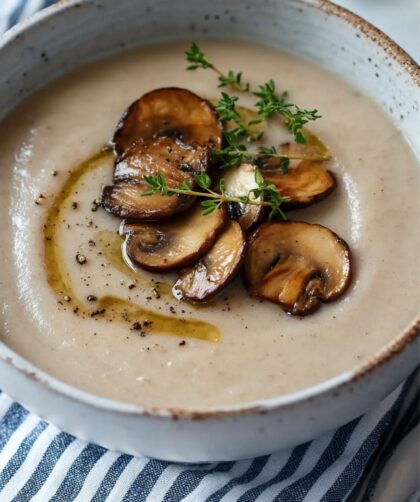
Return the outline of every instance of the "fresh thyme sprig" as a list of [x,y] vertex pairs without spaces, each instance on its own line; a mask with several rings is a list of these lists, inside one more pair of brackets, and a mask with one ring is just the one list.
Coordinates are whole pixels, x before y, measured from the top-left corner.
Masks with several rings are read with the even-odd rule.
[[[225,145],[223,149],[212,150],[212,157],[218,161],[220,168],[238,166],[244,162],[276,158],[282,171],[287,172],[290,160],[306,158],[301,155],[286,155],[278,152],[275,147],[260,146],[250,151],[240,140],[246,136],[249,142],[261,139],[263,132],[254,133],[253,126],[264,123],[271,115],[279,115],[293,135],[297,143],[307,143],[302,128],[307,122],[320,118],[317,110],[306,110],[286,101],[287,91],[278,96],[273,79],[259,86],[258,91],[252,91],[249,83],[242,83],[242,73],[235,73],[230,69],[226,75],[216,67],[199,48],[194,41],[185,53],[189,65],[186,70],[210,69],[218,75],[219,87],[230,87],[242,92],[246,92],[258,98],[256,105],[258,117],[245,123],[236,107],[239,97],[223,92],[216,106],[216,111],[223,122],[233,123],[234,127],[224,131]],[[280,206],[288,199],[279,194],[275,185],[266,183],[260,170],[256,166],[255,175],[256,187],[243,196],[231,196],[226,193],[223,180],[219,181],[218,191],[213,190],[213,181],[208,174],[202,173],[195,176],[195,182],[201,190],[195,190],[186,180],[177,188],[168,187],[165,177],[160,173],[155,176],[144,176],[144,180],[152,187],[141,195],[148,196],[159,193],[165,196],[177,195],[186,195],[204,198],[201,202],[204,215],[210,214],[224,203],[237,203],[270,207],[269,220],[278,217],[287,219]]]
[[[237,166],[244,162],[248,162],[257,163],[271,158],[278,159],[278,166],[283,173],[287,173],[290,161],[303,159],[310,160],[313,158],[309,155],[303,156],[299,154],[289,154],[279,153],[274,146],[268,147],[264,146],[260,146],[255,150],[250,150],[243,144],[238,141],[238,137],[236,133],[236,129],[224,132],[225,148],[213,150],[211,154],[213,159],[218,163],[219,170]],[[314,155],[313,160],[319,159]],[[274,168],[273,164],[271,167]]]
[[247,135],[248,141],[258,141],[263,136],[263,130],[254,135],[252,130],[252,126],[262,122],[258,119],[254,119],[246,123],[244,123],[240,114],[236,108],[236,102],[240,99],[236,96],[232,96],[222,91],[222,96],[219,100],[215,108],[220,118],[223,122],[233,122],[236,126],[236,127],[228,131],[229,135],[238,139]]
[[207,215],[214,211],[224,203],[238,203],[249,205],[264,206],[270,208],[269,219],[278,218],[287,219],[281,208],[286,199],[277,192],[276,186],[265,182],[261,172],[256,167],[255,174],[255,180],[258,186],[251,190],[245,196],[233,196],[226,194],[223,179],[219,181],[219,193],[212,189],[212,181],[209,175],[205,173],[201,173],[195,176],[195,182],[203,191],[194,190],[188,181],[184,181],[178,188],[169,188],[164,177],[160,172],[155,176],[145,176],[144,179],[152,188],[141,195],[148,196],[158,193],[165,196],[169,196],[178,194],[183,195],[195,196],[205,198],[201,203],[203,209],[202,214]]
[[311,110],[303,109],[294,104],[286,102],[287,92],[283,92],[279,97],[276,93],[275,84],[273,80],[260,85],[258,91],[252,91],[249,84],[250,83],[242,84],[242,73],[235,73],[230,69],[227,75],[216,67],[199,48],[194,41],[186,52],[187,61],[191,63],[186,70],[206,69],[210,69],[218,74],[219,83],[219,87],[229,86],[243,92],[250,93],[258,98],[256,105],[258,111],[259,119],[252,122],[255,124],[264,122],[268,118],[273,115],[279,115],[285,123],[289,131],[294,137],[297,144],[306,144],[306,139],[302,130],[303,126],[307,123],[322,118],[316,109]]
[[316,109],[312,110],[302,109],[296,105],[286,102],[287,92],[283,92],[279,97],[275,91],[275,84],[272,79],[268,82],[259,86],[259,91],[252,93],[260,99],[256,104],[259,115],[263,121],[275,114],[280,115],[284,121],[289,131],[294,137],[296,142],[300,144],[305,144],[306,140],[302,130],[303,126],[310,121],[321,118]]
[[232,87],[236,89],[241,92],[250,92],[250,83],[242,83],[242,72],[235,73],[231,70],[229,70],[227,75],[219,75],[219,87]]
[[207,58],[195,42],[192,42],[189,49],[185,53],[187,61],[191,63],[187,68],[187,70],[205,69],[209,68],[214,69],[216,68],[209,62]]
[[[239,141],[246,136],[249,142],[258,141],[263,136],[263,131],[255,132],[254,126],[266,120],[261,118],[256,118],[246,122],[243,121],[241,115],[237,109],[236,104],[239,98],[223,92],[215,107],[221,120],[226,123],[234,124],[237,126],[224,131],[223,135],[225,145],[223,149],[217,149],[212,152],[212,156],[219,164],[220,169],[238,165],[245,161],[249,161],[262,160],[270,158],[279,159],[278,166],[285,174],[288,169],[290,160],[319,160],[319,155],[314,155],[297,153],[293,154],[279,153],[275,146],[260,146],[255,150],[249,150],[248,147]],[[267,91],[267,100],[261,91],[261,108],[262,110],[261,115],[270,115],[275,102],[275,98],[271,97],[274,91],[274,84],[270,82],[268,87],[261,86]],[[295,131],[298,136],[302,135],[302,131]],[[279,106],[282,106],[282,97],[279,101]],[[296,127],[291,122],[290,126]],[[270,101],[273,105],[268,105]],[[287,109],[284,113],[288,113]]]
[[225,141],[225,147],[222,149],[216,149],[211,152],[211,156],[218,164],[219,169],[224,169],[231,167],[239,166],[242,162],[246,160],[247,156],[247,150],[246,146],[238,142],[238,139],[234,131],[225,131],[223,134]]
[[242,83],[242,72],[235,73],[230,69],[227,74],[225,74],[209,61],[203,52],[199,48],[197,44],[193,42],[185,53],[187,61],[191,63],[187,68],[188,71],[199,69],[211,69],[218,75],[219,87],[232,87],[241,92],[246,92],[250,91],[250,83]]
[[261,119],[254,119],[246,123],[243,122],[240,114],[236,108],[236,103],[239,98],[222,92],[222,96],[216,105],[216,109],[222,122],[231,122],[235,123],[237,127],[224,132],[225,148],[212,151],[212,157],[219,162],[219,168],[222,169],[233,166],[238,166],[244,161],[253,161],[257,158],[264,157],[270,157],[279,158],[279,166],[283,172],[287,172],[288,166],[291,159],[301,159],[301,155],[293,156],[287,156],[283,154],[279,154],[274,146],[268,147],[260,146],[256,151],[251,151],[244,145],[239,142],[240,138],[247,136],[248,141],[256,141],[262,138],[263,130],[254,135],[252,130],[252,126],[261,122]]
[[229,121],[231,120],[238,124],[241,124],[241,117],[239,113],[236,109],[236,102],[240,99],[236,96],[231,96],[223,91],[221,94],[222,95],[215,107],[216,110],[219,116],[220,120],[225,121]]

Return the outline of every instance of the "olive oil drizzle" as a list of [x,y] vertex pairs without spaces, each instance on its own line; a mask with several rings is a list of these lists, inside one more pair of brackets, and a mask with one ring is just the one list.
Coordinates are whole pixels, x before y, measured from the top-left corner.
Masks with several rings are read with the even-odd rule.
[[109,230],[100,230],[94,235],[94,239],[96,246],[108,263],[121,272],[132,279],[138,285],[149,288],[155,286],[158,288],[160,295],[165,296],[169,298],[173,298],[172,293],[172,287],[169,283],[165,282],[150,280],[142,276],[127,265],[122,256],[121,248],[124,238],[118,234]]
[[[221,334],[217,327],[209,323],[193,319],[185,319],[162,315],[139,306],[132,302],[125,299],[110,295],[102,296],[95,306],[94,310],[89,309],[75,294],[72,287],[72,280],[62,255],[59,236],[61,223],[64,215],[70,204],[70,199],[79,183],[85,174],[95,169],[105,162],[113,159],[113,152],[109,149],[104,149],[83,162],[73,169],[48,210],[44,230],[44,261],[47,279],[48,283],[60,299],[68,302],[75,314],[82,317],[98,317],[109,320],[116,320],[128,322],[147,322],[147,331],[159,334],[165,334],[216,342],[221,340]],[[143,282],[139,277],[124,264],[116,258],[115,247],[118,242],[114,239],[106,257],[112,265],[131,277]],[[166,291],[165,283],[161,283],[160,287]]]

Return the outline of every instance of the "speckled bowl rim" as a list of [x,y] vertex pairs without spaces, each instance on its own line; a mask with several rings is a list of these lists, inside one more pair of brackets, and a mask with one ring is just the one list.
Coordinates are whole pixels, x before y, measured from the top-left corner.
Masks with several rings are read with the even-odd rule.
[[[12,350],[4,343],[0,341],[0,359],[27,378],[46,387],[51,391],[67,398],[104,411],[115,412],[127,415],[148,416],[152,417],[201,420],[246,414],[263,413],[288,407],[326,395],[332,391],[336,392],[370,374],[374,376],[383,365],[389,362],[402,352],[420,336],[420,318],[412,322],[403,332],[365,363],[322,382],[291,393],[272,398],[237,404],[220,406],[212,410],[179,409],[171,407],[144,407],[103,397],[81,390],[54,377],[41,370]],[[395,42],[387,35],[364,19],[345,8],[326,0],[292,0],[298,4],[315,8],[345,21],[353,26],[358,32],[378,45],[405,71],[415,84],[420,85],[420,66]],[[13,27],[0,37],[0,49],[38,23],[76,6],[83,4],[85,0],[59,0],[58,2],[38,12],[26,20]]]

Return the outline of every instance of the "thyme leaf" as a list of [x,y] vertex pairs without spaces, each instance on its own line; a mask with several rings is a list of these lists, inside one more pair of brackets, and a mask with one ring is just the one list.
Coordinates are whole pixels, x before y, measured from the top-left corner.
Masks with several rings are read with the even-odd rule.
[[201,173],[195,176],[195,181],[202,190],[194,190],[186,180],[178,188],[169,188],[163,175],[159,173],[155,176],[145,176],[144,178],[151,188],[150,190],[142,193],[143,196],[149,196],[158,193],[164,196],[181,195],[186,195],[200,197],[204,199],[200,203],[203,209],[201,214],[206,215],[211,213],[223,204],[228,202],[239,203],[247,205],[255,205],[269,207],[269,219],[280,218],[286,219],[286,216],[280,206],[287,200],[279,194],[275,185],[266,183],[260,170],[256,167],[255,172],[255,180],[257,184],[257,188],[252,189],[246,195],[240,196],[231,196],[225,193],[223,178],[219,183],[218,192],[212,190],[212,179],[205,173]]
[[201,52],[197,44],[194,41],[190,46],[190,47],[185,53],[187,61],[191,63],[187,68],[187,70],[192,71],[200,68],[202,69],[213,68],[213,66],[206,57],[203,52]]
[[240,92],[250,92],[250,83],[243,83],[242,78],[242,72],[235,73],[230,69],[227,74],[225,74],[209,61],[205,54],[201,51],[196,43],[192,42],[189,48],[185,53],[186,59],[191,65],[187,66],[187,70],[191,71],[199,69],[210,69],[218,75],[219,87],[231,87]]
[[[257,91],[252,91],[249,83],[242,83],[242,72],[235,73],[230,69],[226,75],[215,66],[199,48],[197,44],[193,42],[185,53],[188,62],[191,63],[186,70],[207,69],[211,69],[218,75],[219,87],[230,87],[242,92],[249,93],[260,99],[255,103],[258,112],[259,118],[245,125],[240,126],[241,135],[245,135],[249,129],[250,125],[257,124],[263,122],[273,115],[277,115],[281,117],[290,133],[294,136],[295,142],[299,144],[306,144],[306,139],[302,129],[308,122],[321,118],[317,109],[307,110],[286,101],[288,93],[286,91],[278,95],[276,91],[275,83],[272,79],[265,83],[260,85]],[[220,110],[216,107],[217,112],[222,114],[228,101],[226,97],[228,94],[222,92],[222,98],[220,103],[219,101]],[[226,115],[221,115],[221,120],[232,120]],[[231,96],[234,104],[239,98],[235,96]],[[261,138],[252,138],[254,140]]]

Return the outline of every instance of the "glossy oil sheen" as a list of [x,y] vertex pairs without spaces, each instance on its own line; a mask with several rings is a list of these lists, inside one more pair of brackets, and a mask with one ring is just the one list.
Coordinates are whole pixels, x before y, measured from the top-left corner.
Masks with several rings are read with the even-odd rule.
[[[56,294],[59,305],[66,305],[76,316],[85,319],[89,317],[129,323],[147,323],[147,331],[151,333],[164,333],[168,335],[174,335],[185,338],[195,338],[215,342],[220,341],[220,332],[214,325],[196,320],[165,316],[143,308],[125,298],[111,295],[105,295],[98,298],[94,308],[89,308],[76,296],[71,283],[78,278],[77,274],[72,278],[70,273],[62,256],[60,237],[61,227],[65,225],[63,219],[70,206],[70,197],[77,197],[78,184],[84,176],[105,162],[112,166],[114,156],[110,151],[104,150],[74,168],[54,199],[48,210],[44,231],[44,265],[48,283]],[[115,232],[103,230],[96,233],[90,242],[93,246],[100,245],[98,256],[104,256],[110,265],[134,279],[134,285],[141,283],[145,288],[158,290],[160,295],[164,293],[168,296],[169,291],[166,283],[154,284],[151,279],[142,278],[140,271],[135,272],[127,267],[123,260],[121,250],[121,240]]]
[[[216,81],[210,72],[185,73],[183,54],[187,43],[139,50],[83,69],[43,90],[18,108],[0,127],[0,183],[2,211],[10,223],[1,229],[3,301],[3,340],[12,348],[58,378],[96,394],[145,405],[205,409],[277,396],[313,385],[362,364],[405,329],[418,312],[415,281],[416,251],[409,238],[418,220],[417,188],[418,178],[417,162],[399,132],[373,103],[338,78],[313,65],[268,48],[234,42],[203,42],[202,46],[220,68],[242,70],[253,85],[274,77],[280,89],[289,89],[291,99],[303,107],[320,109],[323,118],[311,128],[327,145],[334,156],[328,167],[336,176],[340,187],[331,197],[315,207],[289,213],[291,218],[321,223],[331,228],[347,241],[353,251],[354,279],[346,295],[338,302],[322,307],[318,313],[302,320],[288,316],[274,305],[249,299],[239,279],[207,309],[195,309],[162,295],[159,299],[145,282],[130,291],[128,287],[134,280],[87,242],[99,232],[117,232],[119,220],[101,211],[90,213],[91,202],[100,195],[101,186],[111,180],[112,167],[105,164],[82,179],[76,194],[79,209],[68,211],[61,235],[63,259],[71,275],[76,296],[85,299],[88,294],[123,298],[146,310],[174,318],[196,319],[216,325],[223,338],[218,344],[194,339],[180,346],[180,338],[151,333],[142,338],[124,321],[76,317],[68,306],[57,304],[57,297],[48,284],[43,261],[43,228],[48,210],[72,168],[97,151],[108,140],[124,108],[143,93],[158,86],[184,86],[204,96],[214,96]],[[87,265],[79,266],[74,258],[78,251],[88,256]],[[41,206],[33,204],[41,192],[47,197]],[[155,277],[155,281],[173,282],[173,276]],[[149,282],[153,277],[142,272]]]

